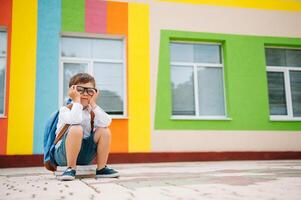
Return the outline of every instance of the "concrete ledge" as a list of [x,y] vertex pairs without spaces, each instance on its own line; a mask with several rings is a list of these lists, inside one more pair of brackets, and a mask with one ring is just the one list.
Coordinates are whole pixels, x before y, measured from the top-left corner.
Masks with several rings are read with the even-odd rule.
[[[76,168],[76,175],[78,176],[91,175],[95,175],[96,165],[77,165]],[[61,174],[68,168],[65,166],[59,166],[58,165],[57,170],[54,174],[57,176],[63,175]]]
[[[127,163],[142,163],[165,162],[173,162],[196,161],[219,161],[242,160],[270,160],[293,159],[301,159],[301,152],[299,151],[293,152],[289,151],[285,152],[166,152],[144,153],[110,153],[108,164]],[[0,155],[0,168],[20,167],[24,167],[43,166],[43,155]]]

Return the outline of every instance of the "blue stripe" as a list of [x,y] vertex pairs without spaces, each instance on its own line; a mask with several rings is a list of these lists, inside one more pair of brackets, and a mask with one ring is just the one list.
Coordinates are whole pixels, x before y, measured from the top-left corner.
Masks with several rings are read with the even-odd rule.
[[43,153],[43,134],[47,119],[48,119],[51,113],[58,109],[59,81],[59,47],[61,24],[61,0],[38,0],[38,24],[37,47],[36,79],[35,104],[34,136],[34,142],[33,154],[39,154]]

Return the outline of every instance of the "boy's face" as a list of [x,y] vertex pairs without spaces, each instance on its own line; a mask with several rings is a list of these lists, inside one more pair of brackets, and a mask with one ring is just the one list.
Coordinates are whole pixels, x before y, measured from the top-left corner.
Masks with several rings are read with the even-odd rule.
[[80,87],[78,87],[77,86],[77,90],[80,94],[80,102],[84,107],[88,106],[93,95],[91,95],[92,93],[87,91],[87,89],[86,89],[82,91],[78,91],[83,88],[81,88],[81,87],[95,89],[93,84],[90,82],[86,83],[80,83],[76,85]]

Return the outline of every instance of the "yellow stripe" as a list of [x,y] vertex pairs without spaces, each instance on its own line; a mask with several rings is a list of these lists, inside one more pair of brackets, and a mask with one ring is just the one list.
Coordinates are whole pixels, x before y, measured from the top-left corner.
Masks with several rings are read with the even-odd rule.
[[155,1],[164,2],[169,2],[186,3],[199,4],[203,4],[219,6],[239,7],[246,8],[252,8],[261,9],[276,10],[297,11],[301,11],[301,2],[297,0],[157,0]]
[[12,21],[12,30],[11,53],[10,80],[9,112],[8,115],[8,137],[7,154],[32,154],[33,144],[33,134],[34,112],[35,83],[36,61],[36,47],[37,25],[37,0],[26,1],[20,0],[13,0]]
[[149,6],[145,4],[135,3],[129,3],[128,12],[129,12],[128,17],[129,22],[128,33],[128,84],[129,92],[128,90],[129,108],[129,152],[150,152],[150,87],[150,68],[149,35]]

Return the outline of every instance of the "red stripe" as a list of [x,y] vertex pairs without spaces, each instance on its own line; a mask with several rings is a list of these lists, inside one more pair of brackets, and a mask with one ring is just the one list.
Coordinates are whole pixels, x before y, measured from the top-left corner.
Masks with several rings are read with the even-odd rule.
[[[2,26],[6,27],[8,34],[8,40],[7,44],[8,44],[7,54],[7,58],[6,79],[6,85],[5,104],[5,116],[9,115],[8,114],[9,104],[9,85],[10,71],[11,41],[11,31],[12,11],[12,0],[0,0],[0,26]],[[6,154],[7,140],[7,136],[8,118],[0,118],[0,155]]]
[[[294,152],[290,151],[277,152],[167,152],[145,153],[112,153],[109,155],[108,164],[125,163],[144,163],[167,162],[180,162],[203,161],[222,161],[245,160],[270,160],[301,159],[301,152],[299,151]],[[12,155],[0,156],[0,168],[17,167],[43,166],[43,155],[39,155]]]
[[107,15],[107,3],[106,1],[94,0],[86,0],[86,4],[85,11],[86,9],[85,22],[85,28],[86,32],[95,33],[106,33],[106,29],[107,23],[106,25],[107,19],[106,21]]

